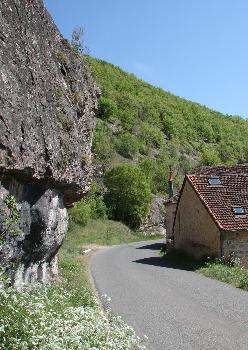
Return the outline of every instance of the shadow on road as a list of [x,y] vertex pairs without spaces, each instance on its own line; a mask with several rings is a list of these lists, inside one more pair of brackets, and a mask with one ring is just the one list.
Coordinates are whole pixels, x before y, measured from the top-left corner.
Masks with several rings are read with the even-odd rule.
[[137,249],[141,249],[156,250],[161,250],[161,249],[164,244],[165,243],[154,243],[152,244],[144,245],[144,246],[136,248]]
[[194,271],[198,269],[203,266],[204,266],[205,262],[197,261],[196,261],[189,257],[183,254],[179,253],[174,253],[172,254],[168,254],[162,257],[152,257],[140,259],[134,261],[132,261],[136,263],[150,265],[175,269],[190,271]]

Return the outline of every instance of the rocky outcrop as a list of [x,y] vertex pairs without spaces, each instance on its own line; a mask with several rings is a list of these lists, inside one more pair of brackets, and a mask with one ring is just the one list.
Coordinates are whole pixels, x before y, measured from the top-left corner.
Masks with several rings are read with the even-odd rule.
[[[66,207],[82,197],[89,188],[92,176],[91,153],[92,130],[94,126],[94,113],[99,92],[92,79],[84,59],[70,47],[69,43],[61,36],[44,6],[42,0],[1,0],[0,5],[0,175],[0,233],[1,237],[0,256],[0,264],[11,271],[12,281],[20,283],[25,280],[31,282],[35,280],[45,281],[55,274],[55,255],[65,236],[67,225]],[[18,234],[14,234],[5,229],[12,210],[5,204],[8,197],[14,196],[19,213]]]
[[[8,273],[11,283],[19,287],[22,283],[29,284],[37,281],[44,282],[53,280],[57,275],[56,253],[63,241],[66,233],[68,220],[67,211],[63,203],[63,196],[59,191],[54,188],[50,189],[43,185],[19,182],[16,178],[6,175],[1,176],[0,199],[0,219],[1,225],[0,229],[4,237],[0,249],[1,265]],[[10,193],[15,199],[12,206],[16,207],[19,217],[15,222],[11,217],[11,211],[14,209],[8,204],[7,200]]]
[[162,196],[156,195],[152,195],[152,198],[150,210],[148,215],[142,223],[139,229],[149,235],[159,234],[163,236],[165,236],[166,231],[164,226],[165,216],[165,198]]

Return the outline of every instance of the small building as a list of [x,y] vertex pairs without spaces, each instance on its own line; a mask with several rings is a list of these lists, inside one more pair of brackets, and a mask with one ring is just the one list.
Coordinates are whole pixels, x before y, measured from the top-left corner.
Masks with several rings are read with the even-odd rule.
[[193,173],[186,176],[179,197],[175,214],[172,233],[175,248],[183,250],[188,253],[199,259],[209,256],[218,258],[223,256],[228,258],[232,255],[240,259],[242,264],[248,265],[248,165],[239,165],[230,167],[224,166],[199,168]]

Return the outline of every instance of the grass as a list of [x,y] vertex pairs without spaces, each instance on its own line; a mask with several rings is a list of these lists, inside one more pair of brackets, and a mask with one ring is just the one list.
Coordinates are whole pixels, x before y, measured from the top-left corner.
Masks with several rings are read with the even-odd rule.
[[171,267],[195,272],[203,275],[207,277],[221,281],[232,285],[238,288],[248,291],[248,269],[241,266],[237,263],[226,263],[221,259],[209,260],[201,261],[197,261],[183,252],[174,250],[168,253],[163,256],[164,264]]
[[220,261],[216,261],[204,263],[206,264],[200,268],[196,271],[203,275],[232,285],[238,288],[240,288],[248,291],[248,269],[238,265],[230,266],[226,265]]
[[112,245],[129,243],[137,241],[149,240],[154,239],[161,239],[162,235],[145,235],[144,233],[137,231],[133,231],[125,225],[120,222],[109,220],[102,220],[92,220],[87,226],[83,227],[79,225],[72,224],[70,228],[69,233],[64,245],[65,247],[68,243],[71,245],[85,244]]
[[99,246],[126,243],[152,238],[139,232],[133,232],[124,225],[120,223],[107,220],[96,220],[83,227],[76,225],[71,226],[66,240],[59,253],[60,281],[55,285],[32,289],[28,289],[18,292],[12,288],[0,289],[0,350],[102,350],[144,350],[143,341],[136,336],[133,329],[124,323],[120,317],[113,316],[110,311],[104,312],[92,291],[88,272],[89,268],[87,256],[82,254],[84,247],[93,244]]

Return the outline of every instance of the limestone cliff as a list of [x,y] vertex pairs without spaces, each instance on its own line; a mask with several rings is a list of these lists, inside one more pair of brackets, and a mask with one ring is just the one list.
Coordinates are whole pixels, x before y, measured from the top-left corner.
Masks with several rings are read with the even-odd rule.
[[[98,90],[82,57],[72,49],[66,40],[61,36],[44,6],[42,0],[1,0],[0,5],[0,233],[1,237],[0,254],[0,264],[11,274],[13,283],[31,282],[38,280],[43,281],[56,274],[54,262],[56,253],[64,238],[67,227],[67,214],[65,208],[83,196],[89,188],[92,176],[91,159],[91,143]],[[7,198],[15,198],[15,206],[20,216],[15,233],[11,232],[8,225],[11,218],[13,208],[7,205]]]

